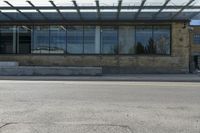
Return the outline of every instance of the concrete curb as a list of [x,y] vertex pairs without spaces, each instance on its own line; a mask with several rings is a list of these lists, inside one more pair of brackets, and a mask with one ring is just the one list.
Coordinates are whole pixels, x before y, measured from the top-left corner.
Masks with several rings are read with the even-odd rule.
[[0,67],[0,75],[3,76],[55,76],[53,75],[62,76],[94,76],[98,76],[102,75],[102,68],[100,67],[50,67],[32,66],[21,66],[17,67]]
[[0,76],[0,80],[15,80],[34,81],[127,81],[146,82],[199,82],[200,84],[200,75],[194,74],[166,74],[168,75],[162,74],[155,75],[149,74],[145,75],[141,74],[143,75],[111,75],[93,76]]

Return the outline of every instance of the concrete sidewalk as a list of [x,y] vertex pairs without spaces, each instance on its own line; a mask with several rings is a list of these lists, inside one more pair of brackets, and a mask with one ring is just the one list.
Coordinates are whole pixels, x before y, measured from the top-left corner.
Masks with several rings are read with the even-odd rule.
[[168,82],[200,82],[200,75],[198,74],[134,74],[130,75],[112,75],[94,76],[0,76],[0,80],[27,80],[44,81],[143,81]]

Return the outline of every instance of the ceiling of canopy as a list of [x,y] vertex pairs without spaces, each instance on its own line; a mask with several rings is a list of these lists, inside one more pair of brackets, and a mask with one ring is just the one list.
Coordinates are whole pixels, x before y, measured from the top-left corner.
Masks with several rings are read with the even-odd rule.
[[120,1],[112,0],[106,1],[101,0],[97,1],[89,0],[78,0],[74,1],[60,0],[32,0],[28,1],[24,0],[18,0],[12,1],[10,0],[6,1],[0,0],[0,22],[21,22],[21,21],[25,22],[42,21],[47,22],[52,21],[50,22],[64,21],[62,22],[69,21],[120,21],[153,20],[171,20],[169,21],[183,20],[200,19],[200,0],[159,0],[159,2],[156,0],[137,0],[139,1],[134,0],[134,2],[131,0],[118,0]]

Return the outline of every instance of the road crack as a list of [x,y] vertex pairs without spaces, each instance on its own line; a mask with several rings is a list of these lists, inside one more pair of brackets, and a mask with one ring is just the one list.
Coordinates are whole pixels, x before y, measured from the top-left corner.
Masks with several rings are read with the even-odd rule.
[[7,123],[3,124],[1,127],[0,125],[0,130],[5,127],[9,125],[15,124],[17,123]]
[[[128,129],[126,130],[130,133],[133,133],[132,129],[127,125],[122,125],[108,124],[65,124],[68,125],[81,125],[85,126],[83,125],[88,126],[103,126],[118,127],[123,128],[124,129]],[[19,122],[21,123],[17,122],[8,122],[10,123],[6,123],[1,126],[0,127],[0,131],[7,126],[17,124],[36,124],[36,123],[28,122]],[[53,124],[57,125],[58,124],[59,126],[59,123],[50,123]],[[43,123],[37,123],[38,124],[45,124]],[[65,125],[64,122],[63,124]]]

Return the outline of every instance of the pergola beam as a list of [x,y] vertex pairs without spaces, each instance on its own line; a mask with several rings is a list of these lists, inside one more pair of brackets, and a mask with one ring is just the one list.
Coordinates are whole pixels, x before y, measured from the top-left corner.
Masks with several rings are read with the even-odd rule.
[[118,3],[117,15],[117,19],[118,21],[119,17],[121,10],[122,0],[119,0]]
[[[14,8],[12,7],[4,6],[0,6],[0,10],[10,10],[14,9],[23,10],[33,10],[37,9],[42,10],[40,9],[45,10],[51,10],[56,9],[52,6],[38,6],[34,8],[35,7],[23,6],[18,6]],[[74,8],[74,6],[58,6],[56,7],[60,10],[73,10]],[[101,10],[112,9],[110,10],[115,9],[117,10],[118,8],[118,6],[100,6],[99,7]],[[96,6],[79,6],[79,9],[90,10],[95,9],[93,10],[97,9]],[[159,9],[163,7],[164,6],[155,6],[151,5],[153,6],[144,6],[143,9]],[[121,9],[138,9],[141,7],[139,6],[121,6]],[[184,6],[175,6],[169,5],[164,8],[166,9],[180,9]],[[188,6],[184,9],[200,9],[200,6]]]
[[187,4],[180,9],[175,15],[173,15],[171,19],[173,19],[177,17],[182,11],[188,7],[191,3],[195,1],[196,0],[190,0]]
[[[49,21],[50,20],[45,13],[44,13],[40,10],[46,10],[48,13],[48,10],[55,10],[54,14],[59,16],[62,17],[62,21],[67,21],[67,20],[61,10],[76,10],[78,19],[80,20],[84,20],[82,12],[80,11],[85,10],[94,10],[96,11],[92,12],[93,14],[97,15],[98,18],[94,18],[100,20],[101,20],[102,14],[105,14],[100,11],[105,10],[116,10],[117,12],[113,11],[113,14],[114,12],[116,16],[115,16],[114,20],[120,21],[120,14],[123,9],[125,10],[128,9],[133,10],[137,9],[137,11],[131,20],[135,20],[139,19],[139,14],[143,14],[142,10],[149,10],[149,13],[154,14],[151,19],[150,17],[146,19],[158,20],[160,19],[156,19],[159,14],[163,13],[163,9],[170,10],[179,10],[177,11],[169,12],[165,12],[170,15],[166,18],[169,20],[187,20],[191,19],[200,13],[200,12],[190,11],[190,15],[186,18],[180,18],[176,17],[183,14],[184,16],[183,10],[188,9],[200,9],[200,6],[192,6],[194,5],[190,4],[196,0],[188,0],[188,2],[184,5],[179,6],[181,5],[176,6],[167,4],[172,0],[165,0],[164,4],[159,6],[153,5],[145,5],[146,0],[142,0],[140,5],[132,6],[134,5],[122,5],[123,0],[118,0],[118,5],[100,5],[99,0],[95,0],[96,4],[96,6],[88,6],[90,5],[84,6],[78,5],[78,3],[74,0],[72,0],[73,4],[74,5],[68,6],[58,6],[52,1],[54,0],[50,0],[48,1],[52,4],[49,6],[36,6],[29,0],[27,0],[30,6],[16,6],[9,3],[8,1],[3,1],[9,5],[10,6],[0,6],[0,11],[2,10],[6,11],[7,10],[16,10],[19,14],[19,16],[25,18],[30,21],[35,20],[30,17],[29,14],[22,11],[25,10],[29,11],[34,10],[32,13],[35,15],[39,14],[43,17],[39,19],[45,19],[45,21]],[[17,20],[19,19],[11,16],[14,14],[16,13],[9,13],[1,12],[2,16],[4,15],[6,17],[11,20]],[[148,16],[148,13],[143,13],[147,16]],[[125,20],[129,18],[123,18]],[[85,19],[86,22],[88,20],[86,19]],[[154,11],[157,10],[159,11]]]
[[142,9],[143,8],[146,1],[147,0],[142,0],[142,2],[139,8],[137,13],[136,14],[134,18],[136,20],[138,17]]
[[76,9],[79,16],[81,20],[83,20],[80,10],[79,6],[78,5],[75,0],[71,1],[73,2],[75,9]]
[[26,2],[30,4],[33,8],[35,8],[36,11],[46,20],[48,20],[48,18],[38,9],[36,7],[31,1],[27,0]]
[[97,11],[98,19],[101,19],[101,15],[100,8],[99,0],[96,0],[95,3],[96,3]]
[[58,8],[52,0],[49,1],[54,8],[55,8],[58,13],[62,18],[63,20],[67,20],[65,18]]
[[1,14],[10,20],[14,20],[14,19],[5,13],[4,14],[1,10],[0,13]]
[[165,2],[158,12],[154,14],[153,18],[155,19],[166,7],[167,5],[171,0],[166,0]]
[[26,18],[26,19],[31,20],[29,16],[28,16],[22,12],[21,13],[20,9],[17,8],[7,1],[3,1],[10,6],[11,7],[13,7],[11,8],[16,10]]

